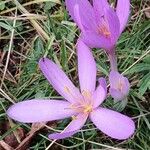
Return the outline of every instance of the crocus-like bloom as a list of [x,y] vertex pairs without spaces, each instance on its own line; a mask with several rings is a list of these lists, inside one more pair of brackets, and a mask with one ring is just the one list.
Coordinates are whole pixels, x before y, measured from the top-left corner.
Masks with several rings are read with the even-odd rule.
[[82,40],[90,47],[93,48],[102,48],[106,50],[109,54],[113,50],[116,43],[120,35],[124,29],[126,24],[128,20],[130,7],[130,0],[118,0],[116,9],[115,10],[111,7],[107,1],[108,0],[93,0],[93,4],[92,6],[88,0],[66,0],[66,6],[73,20],[75,21],[82,32],[81,35]]
[[[115,82],[114,79],[110,78],[110,82],[112,82],[115,84],[110,84],[110,93],[114,99],[120,100],[126,96],[127,96],[129,89],[129,83],[127,79],[118,73],[116,72],[118,71],[117,66],[117,58],[115,54],[115,46],[118,39],[124,29],[126,24],[128,20],[130,7],[130,0],[118,0],[117,2],[117,6],[115,10],[111,7],[107,1],[108,0],[92,0],[93,4],[93,5],[87,0],[66,0],[66,6],[72,18],[77,24],[78,26],[81,30],[81,37],[82,39],[89,47],[94,48],[101,48],[105,49],[108,54],[108,57],[110,61],[111,71],[115,71],[117,75],[117,77],[120,76],[120,78],[115,78]],[[123,91],[118,90],[117,86],[120,84],[120,79],[125,79],[125,81],[121,80],[126,90],[122,89]],[[112,76],[111,74],[110,77]]]
[[122,75],[118,72],[116,56],[114,53],[110,53],[112,54],[109,54],[110,63],[111,67],[111,71],[109,75],[110,89],[109,88],[110,95],[115,99],[113,100],[118,101],[125,100],[129,93],[130,88],[130,84],[127,78]]
[[109,136],[116,139],[126,139],[130,137],[133,133],[135,128],[135,125],[131,118],[119,113],[109,109],[98,106],[104,101],[107,93],[106,84],[105,78],[100,78],[100,83],[96,89],[96,64],[90,50],[83,42],[79,40],[77,45],[78,61],[78,70],[80,86],[80,92],[73,84],[61,69],[54,63],[50,60],[46,58],[42,58],[39,63],[40,68],[47,79],[53,87],[57,90],[59,94],[63,96],[65,100],[43,100],[35,99],[17,103],[10,107],[7,112],[8,116],[15,120],[26,123],[43,122],[51,121],[66,118],[72,116],[73,119],[69,125],[65,128],[64,132],[51,134],[49,136],[50,139],[62,139],[71,136],[79,131],[85,123],[89,116],[91,120],[96,126],[96,127]]
[[110,93],[113,98],[118,101],[120,100],[124,100],[127,96],[129,92],[130,88],[130,85],[128,79],[116,71],[111,71],[109,76],[110,86]]

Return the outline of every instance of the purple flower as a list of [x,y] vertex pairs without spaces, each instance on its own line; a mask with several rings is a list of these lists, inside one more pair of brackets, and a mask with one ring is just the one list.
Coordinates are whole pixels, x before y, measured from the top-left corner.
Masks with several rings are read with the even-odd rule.
[[36,99],[17,103],[10,107],[7,112],[8,116],[15,120],[26,123],[43,122],[57,120],[67,118],[72,116],[73,119],[63,132],[59,133],[50,134],[49,137],[51,139],[61,139],[69,137],[78,132],[82,128],[86,121],[88,116],[98,129],[99,129],[104,133],[113,138],[118,139],[127,139],[133,134],[135,129],[135,125],[131,118],[119,113],[109,109],[98,106],[105,100],[107,92],[106,83],[105,79],[103,78],[100,79],[100,84],[96,87],[96,64],[90,50],[83,42],[79,40],[77,44],[78,62],[78,70],[80,86],[80,92],[73,84],[65,74],[55,63],[50,60],[46,58],[42,58],[39,63],[40,68],[47,79],[57,92],[64,97],[64,100],[42,100]]
[[82,40],[90,47],[93,48],[102,48],[106,50],[108,52],[113,51],[115,45],[120,35],[124,29],[126,24],[128,20],[130,5],[130,0],[118,0],[117,6],[115,10],[111,7],[107,1],[108,0],[93,0],[93,4],[92,6],[88,0],[66,0],[66,6],[73,20],[75,21],[82,32],[81,35]]
[[116,71],[111,71],[109,76],[110,86],[110,93],[113,98],[118,101],[123,100],[126,98],[129,92],[130,88],[130,84],[127,78],[122,75]]

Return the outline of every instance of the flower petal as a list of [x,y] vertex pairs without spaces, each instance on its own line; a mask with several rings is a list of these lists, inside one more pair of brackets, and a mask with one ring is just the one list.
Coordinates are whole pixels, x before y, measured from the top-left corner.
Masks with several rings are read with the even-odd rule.
[[87,32],[82,32],[81,35],[81,39],[89,46],[87,47],[94,48],[102,48],[108,51],[114,46],[110,41],[109,39],[101,35],[91,31],[85,31]]
[[124,82],[125,86],[123,88],[124,93],[128,95],[130,90],[130,84],[128,78],[124,77]]
[[53,62],[47,58],[42,58],[41,60],[40,58],[39,64],[40,68],[44,75],[50,83],[60,95],[61,95],[67,100],[70,102],[73,102],[79,100],[77,99],[81,99],[81,95],[79,91],[73,84],[63,71]]
[[95,108],[99,106],[105,99],[107,94],[107,91],[100,85],[99,84],[96,90],[93,95],[94,103],[93,107]]
[[121,33],[124,29],[127,23],[130,12],[130,0],[118,0],[116,10],[116,12],[120,22],[120,35]]
[[108,0],[92,0],[93,2],[93,6],[95,10],[97,8],[98,11],[100,11],[99,13],[101,14],[101,10],[103,8],[108,8],[109,6]]
[[84,32],[85,30],[82,24],[81,17],[80,16],[79,5],[76,4],[74,7],[74,17],[76,21],[76,22],[78,25],[78,26],[81,30],[82,31]]
[[71,136],[79,131],[85,123],[87,119],[88,115],[86,114],[80,114],[76,116],[74,120],[72,120],[70,124],[65,128],[63,132],[59,133],[50,134],[49,137],[51,139],[63,139]]
[[94,11],[97,17],[95,18],[102,18],[100,17],[104,16],[105,12],[104,13],[104,8],[107,9],[109,8],[109,2],[108,4],[107,0],[93,0],[93,5]]
[[97,88],[96,89],[96,90],[93,95],[94,103],[93,107],[95,108],[99,106],[106,98],[107,94],[107,86],[106,79],[102,77],[100,78],[99,78],[98,82],[99,80],[99,84]]
[[118,83],[120,82],[118,81],[124,79],[121,77],[123,77],[119,72],[115,71],[111,71],[109,75],[109,79],[110,85],[112,88],[116,88]]
[[106,79],[102,77],[98,79],[99,84],[103,87],[107,94],[107,86]]
[[29,101],[25,101],[17,103],[11,106],[7,111],[7,115],[11,118],[17,121],[27,123],[43,122],[57,120],[69,117],[76,114],[76,113],[74,110],[70,109],[70,105],[71,105],[69,102],[56,100],[27,100]]
[[114,46],[115,45],[119,37],[120,33],[120,24],[119,19],[116,13],[113,9],[114,8],[108,7],[110,8],[106,10],[106,15],[105,13],[106,17],[106,18],[108,22],[109,28],[111,35],[111,42]]
[[74,21],[76,22],[79,27],[80,27],[80,25],[76,19],[75,15],[76,11],[73,10],[75,10],[74,8],[77,4],[79,8],[79,12],[81,20],[81,21],[83,25],[86,29],[95,30],[97,25],[96,26],[95,16],[92,6],[88,1],[89,0],[66,0],[65,3],[66,1],[66,6],[69,12],[69,13]]
[[80,84],[81,92],[86,91],[90,92],[94,92],[95,91],[96,79],[96,64],[93,56],[90,50],[82,41],[82,40],[79,39],[77,45],[78,64],[78,71]]
[[119,31],[120,27],[120,23],[118,17],[116,13],[112,7],[110,7],[109,2],[108,4],[107,0],[100,0],[102,1],[97,0],[93,0],[94,12],[95,10],[96,18],[97,22],[100,29],[103,28],[101,29],[105,28],[104,29],[106,28],[108,33],[110,32],[110,37],[107,38],[109,38],[111,43],[112,43],[112,47],[114,46],[116,42],[119,37],[120,32]]
[[118,90],[114,89],[110,87],[109,91],[111,96],[115,99],[113,100],[119,101],[120,100],[124,100],[126,96],[121,92]]
[[135,125],[132,119],[124,115],[119,113],[112,110],[107,109],[103,108],[98,108],[100,109],[97,109],[90,114],[90,117],[93,122],[96,126],[96,127],[109,136],[116,139],[123,140],[128,138],[133,134],[135,129]]

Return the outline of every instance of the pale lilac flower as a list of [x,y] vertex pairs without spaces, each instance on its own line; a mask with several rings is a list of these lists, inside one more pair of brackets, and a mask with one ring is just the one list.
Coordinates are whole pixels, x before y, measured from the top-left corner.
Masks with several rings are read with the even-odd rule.
[[90,47],[93,48],[102,48],[106,50],[109,53],[114,50],[114,48],[119,37],[126,25],[128,20],[130,9],[130,0],[118,0],[117,5],[115,9],[112,8],[107,1],[108,0],[93,0],[93,5],[87,0],[66,0],[66,6],[73,20],[75,21],[82,32],[81,35],[82,40]]
[[100,79],[100,84],[96,87],[96,64],[90,50],[82,41],[78,41],[77,47],[78,61],[78,70],[80,86],[80,92],[73,84],[61,69],[53,62],[47,58],[42,58],[39,63],[40,68],[47,79],[57,92],[64,97],[64,100],[43,100],[35,99],[17,103],[10,107],[7,112],[8,116],[17,121],[26,123],[43,122],[57,120],[70,117],[72,116],[73,119],[69,125],[65,128],[64,132],[51,134],[49,136],[50,139],[61,139],[69,137],[78,132],[82,128],[86,121],[88,116],[98,129],[99,129],[104,133],[109,136],[116,139],[127,139],[133,134],[135,129],[135,125],[132,119],[122,114],[106,108],[99,106],[105,100],[107,92],[106,83],[105,79],[103,78]]
[[111,71],[109,76],[110,86],[110,93],[113,98],[118,101],[123,100],[125,100],[128,94],[129,94],[130,86],[128,79],[119,73],[120,72],[115,71]]
[[116,53],[112,53],[108,55],[109,57],[111,69],[109,76],[110,88],[109,93],[110,91],[110,95],[114,98],[115,102],[116,100],[119,101],[123,100],[125,103],[125,99],[128,100],[126,99],[129,93],[130,88],[130,84],[127,78],[122,75],[118,72],[117,63],[117,58],[115,54]]

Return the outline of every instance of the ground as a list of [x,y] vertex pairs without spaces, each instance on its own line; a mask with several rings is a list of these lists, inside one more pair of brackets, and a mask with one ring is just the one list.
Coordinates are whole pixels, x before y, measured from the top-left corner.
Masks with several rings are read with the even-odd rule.
[[[125,149],[146,150],[150,150],[150,103],[149,99],[150,81],[150,34],[150,4],[149,0],[131,0],[131,13],[128,25],[118,41],[116,48],[116,52],[118,57],[118,63],[119,71],[128,77],[131,84],[131,88],[126,109],[119,108],[117,103],[115,106],[110,96],[108,97],[103,106],[112,107],[133,118],[136,124],[136,129],[135,133],[130,139],[123,141],[119,141],[111,139],[103,134],[95,128],[91,122],[87,122],[83,129],[77,134],[71,138],[68,138],[64,140],[59,140],[54,143],[47,138],[48,133],[58,130],[63,130],[70,120],[68,119],[61,121],[50,122],[46,124],[25,124],[16,122],[8,118],[5,111],[14,103],[28,99],[39,98],[61,98],[58,94],[48,83],[43,76],[38,67],[38,61],[41,57],[46,56],[62,67],[62,68],[73,82],[74,84],[78,86],[77,64],[75,47],[76,41],[79,35],[79,30],[76,25],[70,18],[67,11],[66,12],[64,1],[52,0],[4,0],[0,2],[0,84],[0,149],[10,150],[16,148],[21,150],[26,149],[42,150],[47,149],[106,149]],[[97,77],[105,76],[108,80],[108,74],[110,69],[109,62],[105,53],[100,49],[93,49],[93,54],[97,64],[98,72]]]

